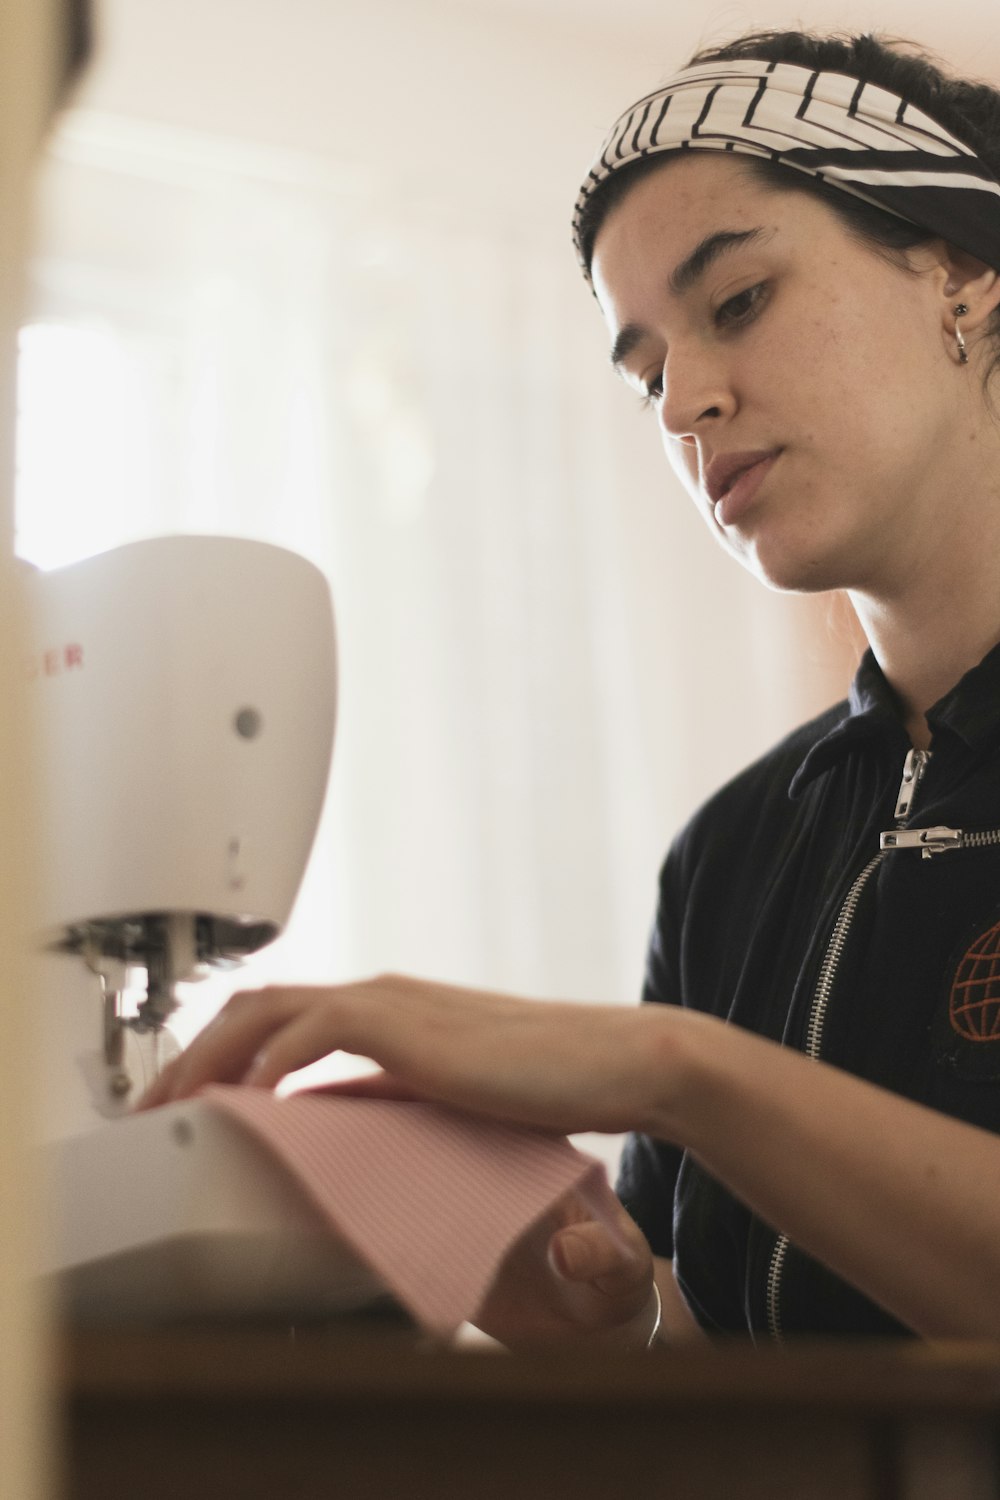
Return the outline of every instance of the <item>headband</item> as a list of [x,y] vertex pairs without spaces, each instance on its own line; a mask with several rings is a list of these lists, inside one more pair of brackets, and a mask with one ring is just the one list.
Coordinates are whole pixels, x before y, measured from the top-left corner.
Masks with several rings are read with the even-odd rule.
[[1000,183],[972,150],[904,99],[870,82],[790,64],[745,59],[696,65],[683,71],[627,111],[614,125],[577,198],[573,218],[573,241],[588,281],[591,277],[580,242],[580,216],[590,196],[615,172],[655,153],[694,149],[746,154],[799,170],[933,233],[1000,271]]

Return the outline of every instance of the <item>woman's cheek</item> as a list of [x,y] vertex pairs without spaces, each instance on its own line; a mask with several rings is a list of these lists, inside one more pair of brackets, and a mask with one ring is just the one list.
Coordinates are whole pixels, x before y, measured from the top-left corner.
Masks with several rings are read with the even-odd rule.
[[700,498],[700,487],[698,469],[698,455],[696,446],[673,437],[661,430],[661,437],[665,453],[671,469],[691,499],[698,502]]

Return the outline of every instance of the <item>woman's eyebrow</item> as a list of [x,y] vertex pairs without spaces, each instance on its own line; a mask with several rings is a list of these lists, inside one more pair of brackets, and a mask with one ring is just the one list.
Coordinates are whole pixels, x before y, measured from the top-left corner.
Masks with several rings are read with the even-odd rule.
[[771,234],[760,227],[744,231],[719,231],[705,237],[695,248],[672,272],[668,281],[669,288],[676,296],[684,293],[723,255],[733,249]]
[[637,324],[633,323],[627,325],[621,329],[615,339],[610,352],[610,357],[613,368],[618,369],[629,355],[645,336],[646,330]]
[[[717,231],[705,237],[675,268],[668,278],[669,289],[675,295],[680,295],[689,290],[719,258],[733,249],[761,239],[769,239],[773,232],[760,227],[742,231]],[[630,323],[621,329],[614,341],[610,355],[612,366],[618,368],[646,334],[639,324]]]

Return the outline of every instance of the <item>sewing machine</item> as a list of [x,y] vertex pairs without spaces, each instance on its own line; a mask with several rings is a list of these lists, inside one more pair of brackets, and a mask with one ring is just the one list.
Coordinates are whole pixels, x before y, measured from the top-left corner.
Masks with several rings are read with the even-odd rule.
[[197,1099],[136,1116],[130,1107],[173,1051],[170,1021],[188,987],[214,968],[238,964],[275,938],[286,924],[310,851],[324,798],[334,729],[336,670],[332,611],[325,579],[307,560],[277,547],[238,539],[196,536],[140,541],[29,580],[33,649],[26,667],[33,702],[42,875],[37,904],[44,991],[40,1064],[43,1150],[51,1186],[51,1224],[43,1273],[54,1278],[71,1318],[104,1322],[213,1315],[320,1315],[365,1301],[375,1293],[369,1274],[325,1234],[313,1210],[248,1134]]

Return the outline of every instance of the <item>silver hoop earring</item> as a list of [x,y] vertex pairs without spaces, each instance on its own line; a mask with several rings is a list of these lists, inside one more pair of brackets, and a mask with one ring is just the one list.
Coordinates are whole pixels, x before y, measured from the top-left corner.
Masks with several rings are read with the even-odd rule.
[[968,364],[968,352],[963,335],[958,325],[958,318],[968,315],[969,307],[963,302],[955,306],[953,310],[953,316],[956,320],[954,332],[958,350],[960,364]]

